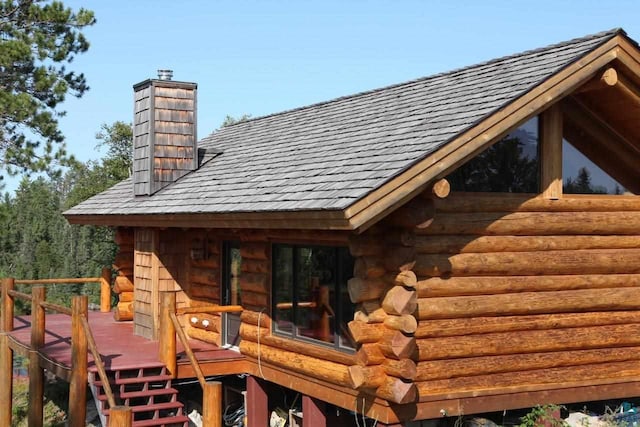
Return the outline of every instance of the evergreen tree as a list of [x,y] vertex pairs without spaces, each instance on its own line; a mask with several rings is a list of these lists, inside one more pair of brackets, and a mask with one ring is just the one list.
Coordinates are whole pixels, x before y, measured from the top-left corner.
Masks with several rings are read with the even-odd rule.
[[0,124],[0,155],[2,162],[0,177],[6,172],[11,173],[50,170],[52,162],[66,159],[63,141],[63,136],[58,127],[57,117],[65,113],[57,108],[69,93],[80,98],[88,88],[84,75],[66,69],[66,65],[70,63],[77,54],[87,51],[89,44],[80,30],[95,23],[93,12],[81,8],[77,12],[65,7],[61,1],[35,0],[0,0]]

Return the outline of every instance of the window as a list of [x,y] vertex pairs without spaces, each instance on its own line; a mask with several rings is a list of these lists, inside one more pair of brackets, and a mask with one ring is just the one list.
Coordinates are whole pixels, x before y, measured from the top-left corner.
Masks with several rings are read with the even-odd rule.
[[539,182],[538,117],[533,118],[457,169],[447,177],[453,191],[483,192],[535,193],[539,191]]
[[563,193],[568,194],[623,194],[627,191],[618,182],[599,167],[565,139],[563,142]]
[[347,280],[352,277],[353,267],[353,260],[347,248],[341,247],[293,245],[279,244],[273,246],[273,306],[274,332],[296,339],[307,340],[320,343],[340,349],[354,349],[354,344],[347,329],[347,322],[353,319],[354,308],[349,298],[347,288]]

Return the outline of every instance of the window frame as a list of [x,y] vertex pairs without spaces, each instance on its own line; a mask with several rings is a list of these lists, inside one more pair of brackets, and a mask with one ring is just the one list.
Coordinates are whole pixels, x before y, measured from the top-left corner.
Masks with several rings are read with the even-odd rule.
[[[339,297],[342,285],[346,288],[348,280],[353,277],[353,271],[348,271],[339,254],[340,250],[346,250],[354,263],[355,260],[348,251],[348,247],[340,245],[326,245],[314,243],[271,242],[271,262],[272,266],[271,277],[271,311],[272,323],[271,330],[274,335],[281,337],[316,345],[346,353],[355,353],[355,342],[352,347],[339,333],[339,329],[342,324],[346,326],[351,319],[343,319],[343,310],[346,304],[352,304],[355,312],[355,305]],[[335,315],[333,321],[334,326],[332,332],[333,342],[328,342],[312,338],[300,333],[297,325],[299,294],[299,288],[296,284],[298,277],[298,271],[299,249],[315,249],[313,248],[333,249],[335,253],[335,261],[334,266],[336,278],[332,291],[335,296],[335,307],[332,307]],[[291,327],[291,332],[279,330],[277,314],[277,293],[275,288],[276,264],[276,256],[279,248],[290,248],[292,252],[291,267],[292,280],[291,299],[292,304]]]

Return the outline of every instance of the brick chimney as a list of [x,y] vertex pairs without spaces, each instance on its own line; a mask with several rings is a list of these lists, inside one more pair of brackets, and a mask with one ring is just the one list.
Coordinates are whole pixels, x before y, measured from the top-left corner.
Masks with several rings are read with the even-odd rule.
[[133,86],[134,90],[133,169],[134,195],[139,196],[151,195],[162,188],[177,180],[197,167],[196,108],[197,83],[171,81],[172,70],[158,70],[158,79],[148,79]]

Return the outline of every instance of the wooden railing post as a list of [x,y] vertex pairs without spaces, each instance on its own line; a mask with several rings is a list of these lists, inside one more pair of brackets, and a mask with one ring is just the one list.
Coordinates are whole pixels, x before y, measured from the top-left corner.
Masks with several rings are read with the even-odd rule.
[[176,296],[174,292],[161,292],[161,304],[159,324],[160,328],[159,335],[159,360],[165,364],[170,374],[175,378],[177,374],[176,335],[176,331],[170,316],[171,313],[175,313],[176,307]]
[[202,406],[203,410],[202,427],[217,427],[222,425],[222,383],[219,381],[207,381],[203,389],[203,399]]
[[8,333],[13,330],[13,318],[14,314],[13,305],[13,297],[7,293],[14,288],[14,279],[10,278],[2,279],[1,287],[2,299],[2,304],[0,324],[0,425],[4,426],[8,426],[12,425],[12,396],[13,374],[13,352],[9,345]]
[[71,339],[72,347],[72,359],[71,374],[69,396],[69,427],[81,427],[85,426],[86,412],[86,397],[88,378],[88,347],[87,338],[83,329],[81,317],[87,318],[88,308],[88,296],[74,296],[72,299]]
[[31,340],[29,354],[29,365],[28,369],[29,381],[29,402],[28,427],[41,427],[43,423],[44,376],[44,370],[40,367],[39,358],[39,350],[44,345],[45,327],[45,312],[40,303],[46,299],[46,288],[43,286],[34,286],[32,289],[31,314]]
[[101,312],[111,312],[111,269],[106,267],[102,269],[100,280],[100,308]]
[[133,420],[133,414],[131,408],[128,406],[115,406],[110,408],[110,412],[108,426],[111,427],[131,427]]

